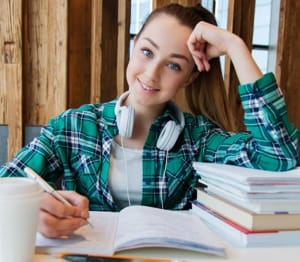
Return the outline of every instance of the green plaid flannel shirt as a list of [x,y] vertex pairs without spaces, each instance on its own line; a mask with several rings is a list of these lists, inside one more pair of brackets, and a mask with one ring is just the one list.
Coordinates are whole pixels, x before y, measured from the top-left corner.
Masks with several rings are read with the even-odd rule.
[[[143,174],[142,205],[161,207],[160,191],[162,194],[165,208],[172,209],[180,209],[184,208],[193,195],[198,178],[196,173],[192,166],[193,161],[217,162],[270,170],[286,170],[296,167],[297,155],[298,132],[294,126],[289,122],[283,97],[272,73],[268,73],[254,83],[239,86],[239,92],[245,113],[244,120],[248,132],[234,133],[224,132],[203,116],[194,117],[190,114],[185,113],[185,127],[175,145],[168,153],[156,147],[156,142],[165,123],[174,117],[168,108],[152,125],[143,149]],[[63,175],[62,186],[64,190],[74,190],[89,198],[91,210],[119,211],[119,207],[115,203],[108,185],[108,178],[110,163],[110,153],[112,141],[118,133],[114,111],[116,100],[106,103],[84,105],[78,109],[71,109],[50,120],[49,124],[42,128],[40,136],[35,139],[18,153],[11,162],[4,164],[0,169],[0,176],[24,176],[23,168],[27,166],[31,167],[53,185]],[[166,175],[163,176],[167,157]]]

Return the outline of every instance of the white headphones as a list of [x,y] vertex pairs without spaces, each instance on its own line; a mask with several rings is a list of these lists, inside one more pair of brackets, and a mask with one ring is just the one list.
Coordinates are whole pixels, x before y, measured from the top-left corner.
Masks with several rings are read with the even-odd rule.
[[[178,138],[184,127],[185,123],[183,114],[173,102],[168,102],[168,106],[172,111],[177,119],[179,123],[175,121],[171,120],[167,122],[159,136],[157,143],[157,146],[159,149],[169,151],[175,144]],[[122,103],[126,98],[129,94],[129,90],[120,96],[115,107],[115,112],[117,124],[119,131],[119,135],[126,138],[130,138],[132,135],[134,123],[134,109],[129,106],[121,106]]]

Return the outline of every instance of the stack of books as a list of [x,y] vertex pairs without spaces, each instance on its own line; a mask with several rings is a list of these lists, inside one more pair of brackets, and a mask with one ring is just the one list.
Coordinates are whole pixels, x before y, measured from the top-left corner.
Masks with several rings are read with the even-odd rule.
[[199,175],[199,186],[197,189],[197,199],[192,202],[192,207],[191,212],[197,215],[209,225],[213,230],[236,246],[265,246],[288,245],[300,245],[300,168],[284,172],[278,172],[266,171],[222,164],[194,162],[193,166]]

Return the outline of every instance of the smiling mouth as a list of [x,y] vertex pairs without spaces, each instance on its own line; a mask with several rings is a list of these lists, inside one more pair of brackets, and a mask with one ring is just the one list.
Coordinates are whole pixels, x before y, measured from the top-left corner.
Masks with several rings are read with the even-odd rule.
[[146,91],[159,91],[159,89],[155,88],[152,87],[146,84],[139,80],[137,81],[139,82],[142,89]]

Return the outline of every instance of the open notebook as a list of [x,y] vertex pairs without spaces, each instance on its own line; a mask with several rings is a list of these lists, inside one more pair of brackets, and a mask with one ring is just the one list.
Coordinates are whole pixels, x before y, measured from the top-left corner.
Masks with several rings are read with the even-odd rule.
[[71,236],[58,239],[49,239],[38,234],[36,242],[37,252],[49,253],[66,252],[77,252],[93,254],[104,254],[111,255],[118,251],[146,247],[161,247],[174,248],[197,251],[221,256],[225,256],[225,249],[222,243],[210,229],[196,216],[187,212],[166,210],[143,206],[130,206],[117,213],[115,212],[91,212],[90,216],[90,220],[94,227],[94,229],[87,225],[79,229]]

